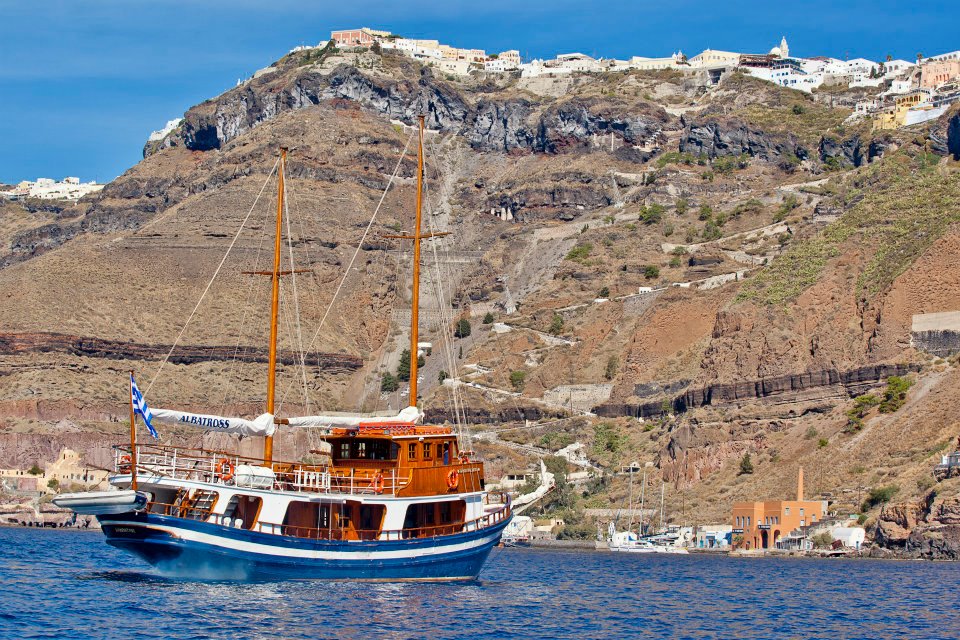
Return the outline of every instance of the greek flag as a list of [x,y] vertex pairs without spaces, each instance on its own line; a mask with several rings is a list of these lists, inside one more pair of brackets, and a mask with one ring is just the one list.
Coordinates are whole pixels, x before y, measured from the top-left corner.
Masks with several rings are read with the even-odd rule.
[[147,427],[150,433],[154,438],[159,440],[159,434],[152,425],[152,420],[153,416],[142,394],[137,386],[132,373],[131,374],[131,401],[135,415],[140,415]]

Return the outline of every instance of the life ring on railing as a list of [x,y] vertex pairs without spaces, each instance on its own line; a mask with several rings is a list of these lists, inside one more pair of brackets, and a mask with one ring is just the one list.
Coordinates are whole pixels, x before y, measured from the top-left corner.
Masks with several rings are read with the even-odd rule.
[[453,468],[446,476],[446,483],[449,489],[456,489],[459,484],[459,474],[457,470]]
[[377,472],[375,476],[373,477],[371,485],[373,489],[374,493],[378,495],[383,493],[384,489],[384,477],[381,472]]
[[217,477],[223,482],[227,482],[233,478],[235,474],[235,467],[226,457],[217,462],[216,467],[215,466]]
[[132,473],[132,459],[130,455],[123,455],[120,459],[118,467],[119,472],[123,474]]

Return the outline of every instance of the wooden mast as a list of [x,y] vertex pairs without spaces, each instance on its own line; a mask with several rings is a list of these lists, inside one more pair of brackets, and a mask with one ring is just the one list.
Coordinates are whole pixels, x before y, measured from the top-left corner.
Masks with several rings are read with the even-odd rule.
[[130,444],[131,448],[130,453],[131,483],[130,488],[135,491],[138,489],[137,476],[137,461],[136,438],[136,422],[133,401],[133,370],[130,371],[129,392],[130,418]]
[[[268,371],[268,382],[266,404],[266,412],[274,415],[275,401],[276,369],[279,303],[279,293],[282,240],[282,220],[284,205],[284,172],[287,151],[286,147],[281,147],[281,152],[278,170],[278,190],[274,254],[274,262],[272,274],[272,297]],[[273,436],[265,436],[263,457],[265,466],[272,464],[273,454]]]
[[418,346],[418,325],[421,243],[422,193],[424,169],[423,144],[425,115],[418,116],[419,123],[418,138],[419,138],[415,226],[413,236],[414,247],[411,310],[410,351],[410,385],[409,402],[410,406],[417,406]]

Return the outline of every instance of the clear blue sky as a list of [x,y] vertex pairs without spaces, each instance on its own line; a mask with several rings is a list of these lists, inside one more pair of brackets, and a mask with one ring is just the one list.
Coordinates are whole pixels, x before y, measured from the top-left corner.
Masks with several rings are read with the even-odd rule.
[[907,59],[960,48],[960,0],[930,0],[918,3],[884,0],[786,2],[745,0],[735,3],[696,0],[646,1],[495,0],[431,3],[420,0],[331,2],[317,0],[0,0],[0,182],[73,175],[107,182],[138,161],[147,135],[194,104],[218,94],[299,44],[313,44],[328,37],[330,29],[369,25],[413,37],[434,37],[455,45],[498,51],[516,47],[527,58],[577,51],[605,57],[668,54],[679,48],[690,56],[705,48],[766,52],[786,34],[793,55],[882,58],[888,54]]

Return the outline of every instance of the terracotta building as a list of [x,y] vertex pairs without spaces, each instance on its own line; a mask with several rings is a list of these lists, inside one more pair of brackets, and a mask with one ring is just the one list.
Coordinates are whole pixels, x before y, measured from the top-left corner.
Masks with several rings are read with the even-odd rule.
[[744,549],[775,549],[778,541],[790,531],[822,520],[826,512],[826,501],[804,501],[803,471],[801,467],[798,475],[797,500],[779,501],[763,501],[735,503],[733,507],[732,519],[734,547]]

